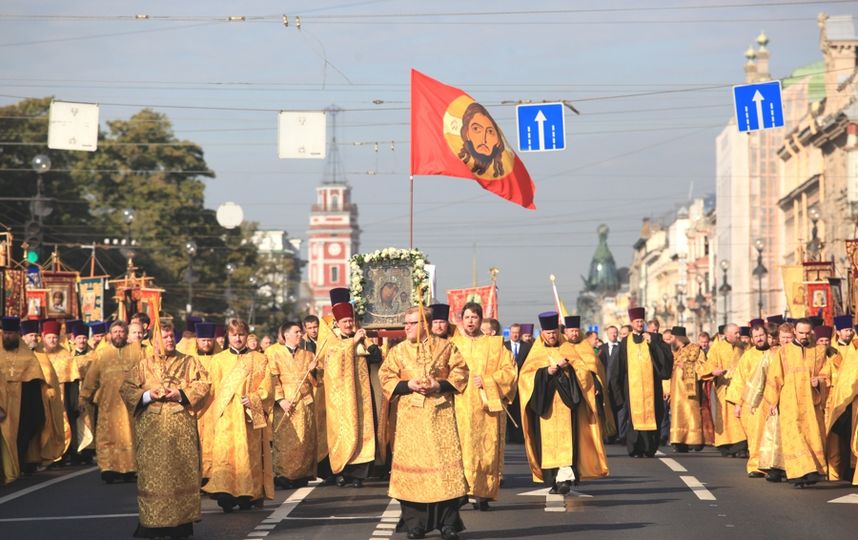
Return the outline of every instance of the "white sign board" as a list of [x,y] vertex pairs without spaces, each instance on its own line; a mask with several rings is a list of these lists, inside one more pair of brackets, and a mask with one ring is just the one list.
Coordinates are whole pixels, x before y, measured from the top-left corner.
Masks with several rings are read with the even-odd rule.
[[96,151],[98,138],[99,116],[99,105],[93,104],[53,101],[50,106],[49,115],[48,148],[60,150]]
[[278,158],[283,159],[324,159],[326,155],[326,112],[282,111],[278,115]]

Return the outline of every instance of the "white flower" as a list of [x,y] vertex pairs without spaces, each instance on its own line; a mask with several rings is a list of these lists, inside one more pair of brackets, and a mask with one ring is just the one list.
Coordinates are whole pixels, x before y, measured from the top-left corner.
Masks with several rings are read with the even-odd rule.
[[419,259],[414,263],[416,268],[423,268],[425,264],[423,260],[421,259]]

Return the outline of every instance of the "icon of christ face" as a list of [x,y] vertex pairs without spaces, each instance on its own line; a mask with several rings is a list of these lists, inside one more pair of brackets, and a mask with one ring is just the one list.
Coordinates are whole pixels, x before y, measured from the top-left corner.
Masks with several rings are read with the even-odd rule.
[[497,125],[489,113],[481,104],[474,102],[468,106],[462,118],[461,134],[463,145],[457,156],[476,174],[481,175],[486,173],[493,165],[492,177],[504,176],[504,168],[501,158],[505,147]]

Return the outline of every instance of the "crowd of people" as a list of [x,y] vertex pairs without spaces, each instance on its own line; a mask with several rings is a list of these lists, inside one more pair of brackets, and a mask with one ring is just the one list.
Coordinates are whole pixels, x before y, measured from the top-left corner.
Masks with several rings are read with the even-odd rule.
[[744,327],[727,323],[713,336],[701,331],[693,344],[682,326],[660,331],[658,321],[647,321],[644,308],[630,308],[628,326],[606,328],[604,343],[595,333],[582,333],[580,317],[540,312],[538,335],[531,324],[512,324],[506,341],[497,320],[484,318],[480,303],[465,304],[458,327],[451,324],[447,304],[408,308],[404,316],[404,331],[368,331],[358,326],[348,289],[331,290],[331,318],[283,322],[276,338],[253,336],[245,321],[234,319],[222,326],[189,316],[180,337],[170,320],[151,321],[145,314],[105,323],[34,321],[3,317],[0,362],[0,471],[4,485],[48,467],[96,462],[105,483],[137,482],[139,512],[138,537],[190,537],[200,516],[201,495],[212,497],[225,513],[261,506],[278,489],[299,489],[318,477],[326,485],[359,489],[369,477],[389,481],[389,495],[401,503],[402,517],[396,530],[416,539],[437,528],[445,540],[457,539],[464,526],[459,509],[470,503],[477,511],[489,511],[503,481],[505,444],[523,443],[534,482],[546,484],[552,493],[568,494],[578,482],[609,475],[605,444],[623,444],[632,458],[653,457],[660,446],[671,444],[676,452],[698,451],[713,445],[725,456],[747,459],[747,475],[804,487],[822,480],[858,480],[855,474],[858,379],[858,344],[849,314],[835,318],[836,329],[815,320],[756,319]]

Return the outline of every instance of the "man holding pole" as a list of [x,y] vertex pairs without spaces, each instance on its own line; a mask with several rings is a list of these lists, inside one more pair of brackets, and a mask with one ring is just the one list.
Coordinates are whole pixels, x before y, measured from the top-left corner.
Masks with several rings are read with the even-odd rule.
[[461,353],[470,370],[470,381],[464,392],[455,399],[456,418],[463,456],[465,475],[468,482],[468,494],[476,499],[475,508],[484,511],[489,509],[488,501],[497,498],[502,461],[499,451],[502,440],[503,429],[508,413],[505,407],[512,402],[516,392],[517,368],[510,352],[503,346],[503,336],[485,336],[480,331],[483,313],[481,304],[470,302],[465,304],[462,314],[462,333],[450,339]]

